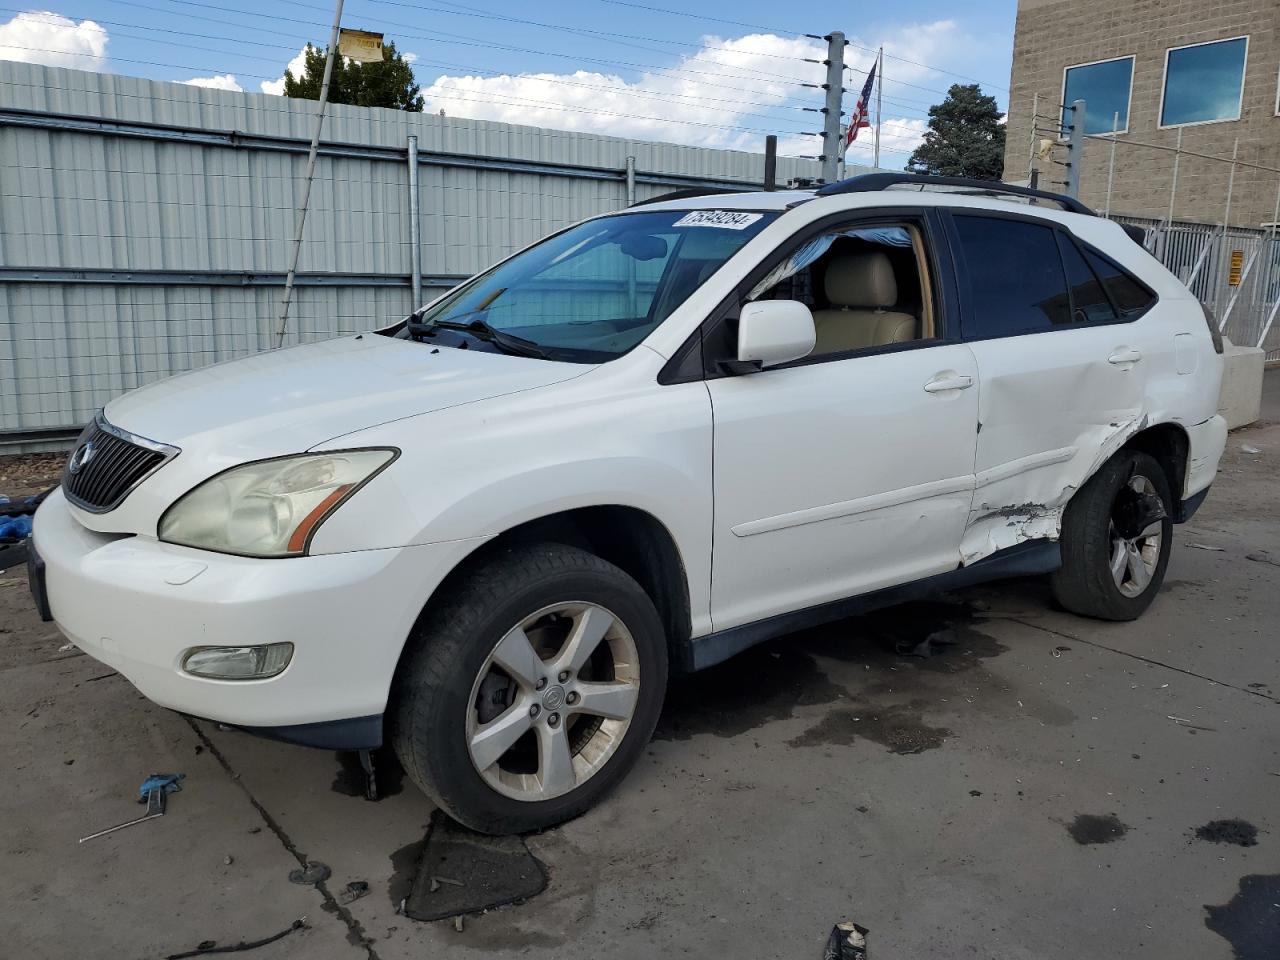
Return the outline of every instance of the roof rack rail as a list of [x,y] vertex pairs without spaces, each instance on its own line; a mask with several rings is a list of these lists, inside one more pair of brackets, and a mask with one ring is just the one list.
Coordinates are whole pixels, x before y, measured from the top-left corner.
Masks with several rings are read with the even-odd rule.
[[741,193],[745,191],[729,188],[707,187],[693,187],[680,189],[635,202],[629,206],[635,207],[662,202],[723,194]]
[[939,186],[961,188],[958,192],[993,196],[1008,195],[1048,201],[1058,204],[1066,211],[1093,216],[1097,215],[1093,210],[1078,200],[1067,195],[1007,184],[1001,182],[959,177],[882,172],[856,176],[820,187],[816,192],[818,196],[881,191],[894,186],[918,186],[922,191],[930,186]]

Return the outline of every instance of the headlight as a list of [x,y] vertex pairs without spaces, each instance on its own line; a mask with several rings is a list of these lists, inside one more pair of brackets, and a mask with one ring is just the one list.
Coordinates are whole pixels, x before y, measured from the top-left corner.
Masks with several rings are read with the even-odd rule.
[[162,541],[221,552],[262,557],[295,556],[305,554],[312,535],[325,519],[359,488],[395,458],[399,452],[388,448],[299,455],[251,463],[232,468],[201,484],[174,503],[161,518],[158,534]]

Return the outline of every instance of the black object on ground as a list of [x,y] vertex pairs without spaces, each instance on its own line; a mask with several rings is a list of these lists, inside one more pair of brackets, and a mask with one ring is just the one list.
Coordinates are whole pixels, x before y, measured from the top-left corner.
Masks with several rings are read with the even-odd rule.
[[473,913],[534,897],[546,888],[547,876],[542,864],[530,853],[523,838],[488,836],[468,830],[442,814],[436,812],[427,836],[412,889],[406,901],[404,913],[414,920],[431,921]]
[[1074,841],[1082,845],[1089,845],[1113,842],[1123,837],[1129,828],[1113,814],[1104,815],[1080,814],[1066,828]]
[[1195,829],[1195,836],[1200,840],[1217,843],[1229,844],[1245,847],[1257,845],[1257,827],[1241,819],[1235,818],[1211,821]]
[[325,864],[319,861],[307,861],[304,867],[297,868],[291,871],[288,876],[290,882],[302,885],[313,885],[328,879],[331,874],[330,868]]
[[833,927],[824,947],[823,960],[867,960],[866,938],[869,929],[851,921],[841,921]]
[[251,950],[264,946],[279,940],[295,931],[306,927],[305,917],[294,921],[290,927],[273,935],[253,941],[241,941],[235,944],[223,946],[218,946],[215,941],[203,941],[193,950],[168,955],[165,960],[185,960],[192,957],[230,953]]

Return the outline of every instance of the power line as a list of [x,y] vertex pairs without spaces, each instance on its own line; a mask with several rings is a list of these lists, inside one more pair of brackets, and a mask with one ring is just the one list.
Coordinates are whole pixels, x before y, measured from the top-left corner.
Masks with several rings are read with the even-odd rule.
[[[430,10],[454,15],[524,24],[557,31],[613,40],[639,40],[651,43],[659,43],[696,49],[697,45],[686,42],[633,34],[628,34],[555,24],[506,15],[462,4],[445,2],[447,7],[459,8],[455,10],[404,2],[400,0],[366,0],[366,2],[419,10]],[[749,53],[754,56],[795,61],[801,59],[796,56],[742,48],[731,52]],[[622,44],[661,53],[665,51],[633,44]],[[314,6],[297,0],[284,0],[304,6]]]
[[[757,106],[766,108],[799,111],[799,107],[752,101],[731,100],[687,94],[652,92],[630,87],[612,87],[572,80],[526,75],[519,79],[600,91],[606,93],[679,104],[685,106],[706,103],[732,104],[738,106]],[[116,21],[95,21],[148,31],[207,39],[235,40],[224,35],[193,34]],[[171,46],[203,50],[278,64],[279,59],[210,48],[203,46],[170,41]],[[501,77],[505,74],[471,65],[432,61],[417,61],[429,65],[474,72],[491,77]],[[736,116],[759,118],[776,123],[785,122],[769,114],[746,112]],[[144,41],[150,38],[122,33],[115,35]],[[261,44],[283,50],[292,49],[283,45]],[[60,21],[44,19],[37,22],[56,23]],[[29,14],[35,20],[41,14]],[[240,75],[248,77],[254,75],[241,72]],[[9,10],[0,6],[0,11]]]
[[[627,0],[596,0],[602,3],[634,8],[671,15],[750,28],[788,35],[813,37],[815,35],[774,27],[768,27],[752,23],[653,6]],[[983,83],[992,88],[1008,92],[1008,88],[995,84],[983,81],[930,64],[885,52],[886,58],[909,64],[974,82]],[[870,52],[876,52],[880,49],[851,41],[846,41],[847,45]]]
[[[714,77],[727,80],[745,80],[768,83],[786,82],[796,84],[805,84],[804,78],[759,74],[734,74],[694,70],[682,67],[668,67],[656,64],[596,58],[500,43],[482,38],[442,31],[434,31],[434,36],[408,32],[403,28],[416,29],[409,25],[381,19],[381,23],[395,27],[400,37],[435,43],[461,41],[461,45],[467,45],[551,57],[578,62],[596,63],[608,66],[619,66],[654,72],[702,77]],[[191,0],[166,0],[177,5],[196,7],[244,16],[270,19],[316,27],[327,27],[322,23],[274,14],[265,14]],[[719,87],[738,92],[742,87],[699,79],[703,85]],[[118,2],[168,13],[172,11],[129,0],[116,0]],[[200,18],[224,23],[226,19]],[[186,16],[200,17],[194,13]]]

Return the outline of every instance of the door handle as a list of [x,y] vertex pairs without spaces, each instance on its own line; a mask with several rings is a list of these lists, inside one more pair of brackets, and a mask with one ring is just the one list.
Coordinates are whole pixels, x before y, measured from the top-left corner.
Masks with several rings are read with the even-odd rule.
[[932,393],[967,389],[973,385],[973,377],[966,375],[952,375],[939,375],[926,383],[923,388],[925,392]]
[[1136,349],[1127,347],[1120,348],[1107,359],[1109,363],[1115,365],[1134,364],[1142,359],[1142,353]]

